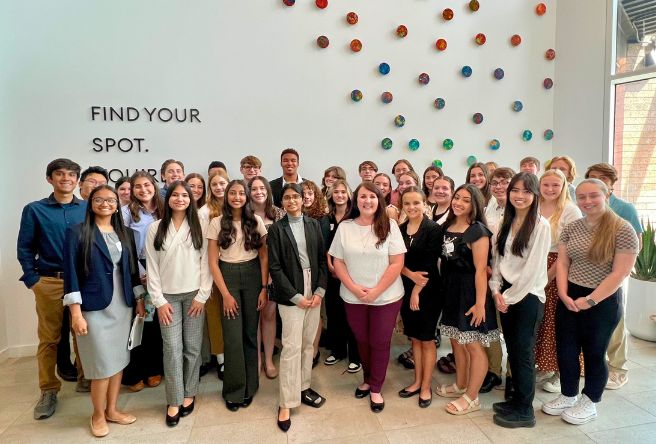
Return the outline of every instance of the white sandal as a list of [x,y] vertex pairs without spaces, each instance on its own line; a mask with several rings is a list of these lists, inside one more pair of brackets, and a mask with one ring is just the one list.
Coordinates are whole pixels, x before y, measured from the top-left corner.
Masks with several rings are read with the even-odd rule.
[[438,387],[436,387],[435,393],[439,396],[447,398],[458,398],[466,392],[466,388],[461,389],[454,383],[450,385],[441,385]]
[[[450,402],[446,405],[445,410],[449,413],[456,416],[469,414],[470,413],[480,410],[480,402],[478,398],[471,400],[467,394],[463,394],[462,397],[467,403],[469,405],[464,409],[458,404],[454,401]],[[455,411],[449,408],[450,405],[456,409]]]

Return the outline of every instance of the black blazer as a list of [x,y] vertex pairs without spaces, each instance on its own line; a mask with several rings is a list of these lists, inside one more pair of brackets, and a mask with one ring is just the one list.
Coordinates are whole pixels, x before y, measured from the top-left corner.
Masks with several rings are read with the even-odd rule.
[[[302,269],[300,263],[298,248],[290,226],[288,217],[286,214],[282,219],[272,225],[268,231],[267,238],[269,265],[269,270],[273,283],[275,301],[282,305],[293,306],[291,298],[298,294],[303,294],[304,286],[304,281]],[[326,289],[327,283],[327,269],[324,242],[319,222],[307,216],[303,216],[305,235],[308,255],[310,263],[312,282],[311,288],[313,292],[320,287]]]
[[[85,275],[81,260],[82,246],[80,239],[81,223],[68,228],[64,248],[64,294],[80,292],[82,301],[81,307],[82,311],[94,311],[106,309],[111,302],[113,294],[113,264],[110,253],[99,229],[94,226],[94,239],[91,252],[91,262],[89,266],[89,276]],[[133,233],[131,229],[127,229],[128,237],[131,247],[123,245],[119,264],[125,301],[128,306],[133,306],[134,298],[134,288],[141,285],[137,263],[135,242]]]
[[269,182],[272,192],[272,196],[274,205],[278,207],[282,208],[282,197],[283,177],[278,178],[274,179]]

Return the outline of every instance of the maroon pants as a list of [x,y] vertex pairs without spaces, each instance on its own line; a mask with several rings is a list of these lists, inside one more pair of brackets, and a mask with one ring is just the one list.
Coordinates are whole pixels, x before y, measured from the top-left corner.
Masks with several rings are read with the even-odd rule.
[[363,369],[364,382],[370,385],[372,393],[380,393],[385,379],[390,356],[391,338],[396,324],[396,320],[402,303],[402,299],[389,304],[376,306],[372,305],[345,303],[347,319],[356,339]]

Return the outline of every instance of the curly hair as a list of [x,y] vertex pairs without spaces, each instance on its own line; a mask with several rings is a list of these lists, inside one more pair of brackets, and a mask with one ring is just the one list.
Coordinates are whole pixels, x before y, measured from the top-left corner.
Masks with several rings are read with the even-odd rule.
[[310,189],[314,194],[314,200],[312,204],[308,207],[303,206],[303,214],[304,214],[314,219],[320,219],[326,215],[328,211],[328,208],[325,196],[314,182],[309,180],[304,180],[301,184],[302,190],[306,189]]

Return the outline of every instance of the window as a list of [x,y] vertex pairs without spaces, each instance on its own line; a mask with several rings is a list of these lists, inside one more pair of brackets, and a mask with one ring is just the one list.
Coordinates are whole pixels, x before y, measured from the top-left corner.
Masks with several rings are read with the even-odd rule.
[[634,204],[640,217],[647,223],[647,218],[656,223],[656,0],[614,0],[616,13],[613,33],[615,53],[614,63],[611,69],[611,85],[614,99],[611,125],[613,129],[611,160],[618,172],[619,179],[615,186],[614,192],[617,196]]

